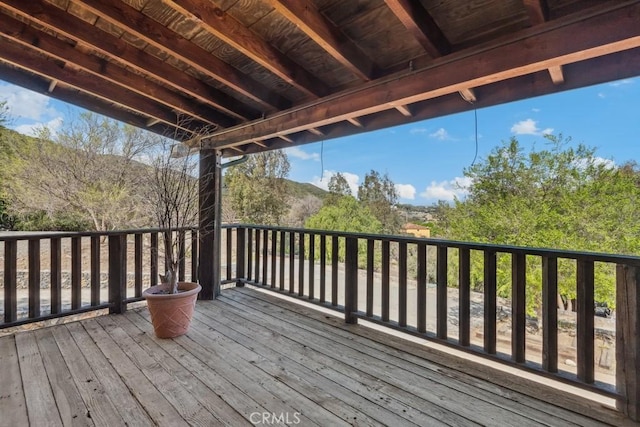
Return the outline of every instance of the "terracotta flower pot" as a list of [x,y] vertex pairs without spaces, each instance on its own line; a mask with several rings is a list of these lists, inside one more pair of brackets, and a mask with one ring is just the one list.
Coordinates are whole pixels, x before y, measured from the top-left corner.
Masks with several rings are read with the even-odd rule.
[[167,285],[159,285],[150,287],[143,292],[143,296],[146,300],[154,328],[155,334],[158,338],[172,338],[185,334],[189,328],[198,294],[202,288],[199,284],[190,282],[179,282],[178,287],[179,292],[175,294],[162,293],[167,290]]

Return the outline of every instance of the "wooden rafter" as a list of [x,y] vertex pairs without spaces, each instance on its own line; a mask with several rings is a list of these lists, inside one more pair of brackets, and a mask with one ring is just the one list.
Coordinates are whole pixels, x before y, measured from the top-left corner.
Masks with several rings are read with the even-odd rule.
[[142,73],[148,74],[163,84],[184,92],[198,100],[236,118],[244,119],[257,117],[258,113],[254,110],[244,107],[228,95],[212,87],[153,56],[138,49],[115,36],[98,30],[94,26],[66,13],[62,10],[50,4],[33,1],[11,0],[3,0],[2,6],[26,19],[64,36],[97,51],[118,63],[122,63]]
[[72,0],[107,22],[137,37],[150,45],[170,54],[186,64],[204,74],[226,85],[241,94],[260,104],[265,109],[281,109],[291,105],[288,100],[258,83],[223,61],[180,35],[119,0]]
[[329,91],[325,84],[262,39],[231,16],[210,2],[204,2],[200,0],[162,0],[167,4],[184,15],[199,23],[205,29],[276,75],[288,83],[312,97],[325,96]]
[[562,68],[562,66],[554,66],[556,67],[551,67],[548,69],[551,79],[555,85],[564,83],[564,76]]
[[309,0],[265,0],[268,4],[294,24],[341,64],[366,82],[374,78],[375,68],[373,62],[366,57],[355,44],[348,39],[344,34],[323,16]]
[[412,35],[421,45],[431,57],[436,58],[451,52],[451,47],[449,42],[433,18],[418,0],[385,0],[386,4]]
[[[142,96],[109,82],[95,79],[89,79],[81,72],[60,67],[54,62],[12,41],[1,36],[0,40],[3,51],[3,60],[17,67],[28,70],[47,78],[62,82],[78,90],[87,92],[96,97],[101,98],[106,101],[111,101],[139,114],[155,118],[169,125],[175,125],[177,118],[176,114],[169,109]],[[184,130],[192,130],[185,127]]]
[[406,105],[395,105],[394,108],[404,116],[407,117],[412,117],[413,115],[410,106]]
[[527,11],[531,25],[538,25],[543,23],[548,20],[548,8],[546,0],[522,0]]
[[194,117],[205,122],[219,126],[228,127],[238,122],[212,109],[196,105],[172,91],[149,80],[145,79],[122,68],[91,55],[84,54],[73,46],[61,40],[27,25],[4,14],[0,14],[0,33],[10,40],[23,44],[28,49],[34,49],[41,53],[66,63],[71,63],[78,68],[93,75],[98,81],[105,80],[118,85],[163,104],[172,109]]
[[[220,147],[245,144],[252,141],[324,126],[351,118],[379,112],[387,109],[435,98],[473,87],[477,89],[481,86],[613,53],[640,47],[640,28],[637,24],[637,18],[640,14],[640,4],[635,2],[610,10],[607,14],[607,19],[597,16],[560,24],[556,27],[536,32],[526,38],[519,34],[510,41],[504,41],[479,53],[460,52],[455,59],[448,58],[435,62],[430,66],[401,78],[372,82],[354,92],[346,92],[288,113],[283,113],[248,126],[242,125],[212,134],[206,143],[210,147]],[[562,39],[566,43],[555,43]],[[608,23],[615,22],[615,28]]]

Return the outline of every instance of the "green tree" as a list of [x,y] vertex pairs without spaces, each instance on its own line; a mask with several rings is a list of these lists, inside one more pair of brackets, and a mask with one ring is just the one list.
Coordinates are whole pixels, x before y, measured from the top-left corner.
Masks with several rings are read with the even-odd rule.
[[231,206],[240,221],[254,224],[275,225],[279,224],[283,216],[288,210],[285,178],[289,175],[290,165],[287,155],[281,150],[276,150],[250,155],[247,161],[229,169],[225,176],[225,184],[227,191],[227,196],[231,202]]
[[398,194],[394,184],[387,174],[381,176],[379,172],[372,170],[366,174],[363,182],[358,189],[358,199],[364,206],[368,207],[375,217],[382,223],[384,232],[389,233],[396,233],[399,229],[401,225],[401,219],[397,211],[396,206],[398,198]]
[[332,205],[337,204],[340,199],[344,196],[353,196],[352,191],[345,177],[342,173],[338,172],[331,177],[329,181],[328,186],[329,195],[325,198],[324,203],[326,205]]
[[[472,182],[465,200],[455,200],[452,205],[439,204],[436,235],[452,239],[537,247],[631,254],[640,254],[640,225],[636,220],[640,214],[637,202],[640,198],[639,174],[635,165],[629,164],[618,167],[597,157],[594,150],[581,145],[574,148],[568,146],[570,139],[551,135],[546,137],[549,148],[526,152],[515,138],[493,150],[486,159],[465,170],[465,174]],[[613,266],[596,263],[596,299],[614,305],[615,288]],[[575,298],[575,262],[560,259],[558,278],[559,292],[567,299]],[[541,286],[540,265],[531,261],[528,270],[527,281],[529,311],[534,311],[539,305]],[[502,296],[510,296],[510,260],[504,257],[499,260],[498,286]],[[480,287],[482,279],[482,259],[477,259],[472,268],[472,275]]]

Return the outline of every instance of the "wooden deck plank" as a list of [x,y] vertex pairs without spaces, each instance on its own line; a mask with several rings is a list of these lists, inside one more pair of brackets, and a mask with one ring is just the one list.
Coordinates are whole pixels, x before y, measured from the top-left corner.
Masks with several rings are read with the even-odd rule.
[[83,326],[125,383],[130,391],[145,409],[155,424],[168,427],[188,425],[186,422],[155,386],[144,375],[99,324],[95,319],[82,321]]
[[0,338],[0,379],[1,388],[0,386],[0,414],[2,414],[2,422],[10,426],[19,426],[28,424],[27,408],[20,373],[20,369],[15,339],[13,335]]
[[[176,340],[181,346],[206,363],[245,393],[266,409],[266,412],[276,414],[291,414],[290,417],[297,413],[302,425],[321,425],[307,417],[307,412],[312,411],[317,420],[331,419],[331,414],[327,412],[320,413],[317,406],[314,408],[304,404],[302,395],[294,395],[275,378],[261,374],[258,369],[251,369],[252,365],[246,364],[239,367],[236,360],[231,360],[221,351],[219,342],[211,342],[207,336],[191,329],[188,334]],[[148,316],[148,311],[141,311],[142,316]]]
[[108,396],[123,418],[131,425],[145,425],[153,423],[148,415],[129,390],[118,374],[113,368],[105,356],[100,350],[79,321],[67,325],[66,327],[78,347],[82,349],[85,359],[96,377],[99,379],[104,389],[108,391]]
[[134,364],[157,389],[171,404],[185,421],[191,426],[207,426],[222,425],[221,421],[195,399],[190,390],[174,378],[173,370],[168,370],[149,353],[140,346],[120,327],[114,321],[112,316],[104,316],[96,319],[96,320]]
[[[332,331],[323,330],[322,325],[316,323],[312,326],[301,324],[307,319],[289,311],[284,315],[272,310],[267,313],[254,310],[254,304],[242,304],[240,295],[230,291],[221,299],[232,304],[241,304],[236,306],[239,312],[245,311],[249,316],[260,318],[265,315],[279,319],[281,323],[271,320],[268,327],[288,329],[282,322],[291,322],[313,333],[313,340],[319,349],[325,349],[351,365],[362,370],[375,370],[380,377],[391,384],[400,385],[404,379],[406,389],[427,400],[431,398],[433,403],[438,403],[437,399],[441,399],[439,404],[444,408],[454,411],[478,422],[492,424],[498,422],[495,417],[499,416],[504,422],[522,425],[536,425],[555,422],[548,414],[522,405],[509,405],[510,401],[502,398],[502,407],[495,404],[501,400],[500,396],[475,390],[469,395],[469,388],[461,384],[456,389],[455,380],[447,379],[443,381],[444,376],[422,369],[418,369],[405,362],[393,365],[399,369],[393,370],[393,377],[389,372],[390,356],[379,358],[379,354],[363,345],[354,345],[354,340],[341,340],[336,338]],[[454,402],[466,401],[464,406]]]
[[[164,340],[159,343],[166,352],[188,369],[216,394],[237,411],[246,420],[246,424],[250,425],[250,414],[255,412],[262,413],[267,411],[265,408],[257,403],[242,391],[213,369],[207,364],[186,350],[174,340]],[[129,312],[126,316],[128,320],[147,335],[153,335],[153,328],[147,319],[142,316],[140,312]]]
[[64,359],[68,367],[74,382],[77,387],[86,408],[85,416],[92,419],[96,424],[101,425],[110,426],[121,424],[126,421],[121,416],[115,405],[111,401],[107,391],[104,386],[89,365],[84,356],[81,349],[79,348],[66,328],[53,328],[52,333]]
[[50,327],[34,331],[40,353],[42,357],[48,378],[63,425],[68,426],[91,426],[95,425],[90,412],[84,402],[79,390],[74,381],[71,373],[57,345]]
[[183,365],[164,349],[163,345],[164,341],[156,339],[140,329],[128,318],[133,316],[109,316],[113,321],[120,327],[158,363],[171,374],[173,378],[186,388],[197,401],[215,415],[222,424],[230,426],[238,426],[248,422],[236,410],[211,389],[191,370],[189,365]]
[[[573,423],[586,426],[600,426],[599,418],[615,424],[631,425],[623,419],[621,414],[610,408],[604,408],[596,404],[586,404],[582,398],[539,384],[534,385],[541,390],[539,394],[548,396],[550,402],[557,404],[549,405],[539,399],[517,391],[522,388],[531,389],[527,381],[521,381],[517,376],[497,373],[495,369],[448,355],[392,335],[384,334],[369,328],[352,327],[345,325],[340,317],[318,315],[318,310],[295,304],[269,294],[254,291],[250,288],[242,289],[236,288],[233,293],[225,293],[226,297],[240,298],[240,295],[259,300],[264,304],[292,311],[301,315],[300,324],[318,328],[318,322],[331,326],[329,330],[332,337],[339,336],[345,339],[359,341],[358,337],[365,338],[364,345],[424,367],[445,376],[463,382],[460,386],[488,391],[499,397],[539,410],[567,423]],[[504,400],[492,400],[497,405],[503,404]],[[457,387],[455,380],[451,386]],[[564,408],[580,408],[574,410]]]
[[[299,387],[320,404],[328,405],[328,409],[340,416],[350,418],[357,416],[358,420],[367,422],[367,418],[373,418],[374,424],[391,425],[422,424],[427,422],[431,425],[440,425],[440,420],[429,417],[408,404],[412,402],[401,402],[389,395],[375,390],[378,386],[375,379],[360,379],[344,374],[335,361],[325,358],[319,361],[309,355],[309,350],[303,345],[289,341],[284,337],[269,330],[258,326],[247,327],[243,319],[225,311],[223,317],[214,305],[201,305],[195,314],[196,322],[209,322],[217,332],[250,349],[254,348],[262,357],[253,363],[293,387]],[[332,407],[333,402],[340,402],[337,408]],[[243,350],[242,355],[249,353]],[[357,413],[365,413],[363,417]],[[358,377],[357,373],[350,375]],[[407,418],[401,417],[399,413]]]
[[44,366],[37,344],[35,336],[33,332],[23,332],[15,336],[17,352],[19,359],[21,376],[29,419],[29,424],[34,425],[61,426],[63,425],[56,405],[55,399],[48,380]]

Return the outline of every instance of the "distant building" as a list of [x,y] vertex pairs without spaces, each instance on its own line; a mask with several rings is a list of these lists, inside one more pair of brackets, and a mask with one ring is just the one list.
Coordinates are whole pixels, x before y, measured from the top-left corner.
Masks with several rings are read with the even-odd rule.
[[430,237],[430,229],[427,227],[411,223],[407,223],[402,226],[401,231],[405,234],[410,234],[416,237],[422,237],[426,238]]

